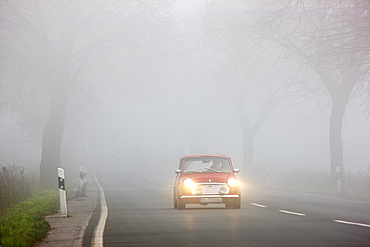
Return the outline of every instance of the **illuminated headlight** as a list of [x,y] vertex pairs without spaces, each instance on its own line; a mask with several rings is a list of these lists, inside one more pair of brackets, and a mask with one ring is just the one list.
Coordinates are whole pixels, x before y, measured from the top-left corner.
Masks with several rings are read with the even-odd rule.
[[229,186],[233,186],[232,187],[237,185],[237,180],[234,178],[229,178],[228,181],[227,180]]
[[228,194],[230,191],[229,187],[224,185],[224,186],[221,187],[219,191],[220,194]]
[[194,182],[193,183],[192,179],[188,178],[186,179],[185,179],[183,183],[184,183],[184,186],[189,187],[193,186]]

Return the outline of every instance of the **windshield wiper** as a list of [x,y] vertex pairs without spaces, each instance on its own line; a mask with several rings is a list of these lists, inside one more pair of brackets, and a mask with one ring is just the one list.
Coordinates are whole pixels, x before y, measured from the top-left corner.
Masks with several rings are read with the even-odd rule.
[[203,168],[205,169],[216,172],[221,173],[221,171],[216,169],[210,168]]
[[202,171],[186,170],[184,173],[201,173]]

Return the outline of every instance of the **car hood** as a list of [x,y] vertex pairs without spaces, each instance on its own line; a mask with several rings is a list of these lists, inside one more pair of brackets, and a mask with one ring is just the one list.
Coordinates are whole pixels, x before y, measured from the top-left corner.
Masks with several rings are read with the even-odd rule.
[[205,173],[198,173],[184,174],[183,179],[190,178],[196,183],[204,183],[209,182],[222,183],[226,183],[228,178],[233,177],[234,177],[232,173],[219,173],[207,172]]

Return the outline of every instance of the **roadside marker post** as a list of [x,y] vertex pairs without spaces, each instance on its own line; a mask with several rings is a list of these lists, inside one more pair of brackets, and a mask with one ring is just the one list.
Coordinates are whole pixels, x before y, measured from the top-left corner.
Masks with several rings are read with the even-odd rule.
[[270,168],[267,168],[266,177],[266,185],[268,189],[270,186]]
[[80,166],[80,184],[79,191],[80,193],[84,193],[86,192],[87,178],[87,171],[86,166]]
[[341,186],[342,188],[341,183],[341,175],[340,166],[338,166],[336,167],[337,183],[337,192],[340,193],[341,191]]
[[62,168],[58,168],[58,183],[59,189],[60,205],[60,209],[61,217],[67,217],[67,204],[66,199],[65,182],[64,171]]

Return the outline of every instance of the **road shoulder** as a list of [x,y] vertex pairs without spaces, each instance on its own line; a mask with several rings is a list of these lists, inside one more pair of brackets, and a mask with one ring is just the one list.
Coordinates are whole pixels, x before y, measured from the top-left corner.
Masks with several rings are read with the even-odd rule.
[[45,220],[49,222],[51,229],[48,233],[47,237],[42,241],[35,245],[36,247],[53,246],[57,247],[74,246],[82,246],[83,238],[85,230],[88,225],[90,219],[95,208],[97,204],[98,196],[98,189],[95,183],[90,180],[87,189],[86,196],[84,197],[74,199],[67,201],[68,217],[62,218],[59,213],[53,215],[45,216]]

